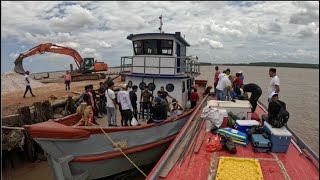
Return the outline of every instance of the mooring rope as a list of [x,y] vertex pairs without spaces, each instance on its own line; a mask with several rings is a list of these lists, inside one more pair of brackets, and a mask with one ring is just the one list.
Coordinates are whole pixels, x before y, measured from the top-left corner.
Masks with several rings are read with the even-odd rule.
[[127,159],[130,163],[134,166],[146,177],[148,176],[133,162],[121,149],[121,147],[120,149],[116,143],[115,145],[115,143],[110,137],[103,129],[103,128],[99,126],[99,127],[102,131],[108,138],[112,143]]

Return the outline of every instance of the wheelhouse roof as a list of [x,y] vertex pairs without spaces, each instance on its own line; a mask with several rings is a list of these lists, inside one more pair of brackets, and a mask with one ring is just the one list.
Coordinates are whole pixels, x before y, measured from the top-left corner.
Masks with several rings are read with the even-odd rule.
[[156,38],[163,37],[173,37],[180,41],[183,45],[188,46],[190,46],[190,44],[183,38],[179,32],[174,33],[176,34],[164,33],[151,33],[135,34],[131,34],[127,36],[127,39],[132,40],[133,38],[137,38],[137,39],[141,38],[145,36],[152,36]]

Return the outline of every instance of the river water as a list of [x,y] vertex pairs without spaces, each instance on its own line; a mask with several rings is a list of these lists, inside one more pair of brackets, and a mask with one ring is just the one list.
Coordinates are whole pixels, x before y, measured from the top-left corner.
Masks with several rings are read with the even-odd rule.
[[[290,114],[288,125],[297,135],[319,155],[319,69],[292,68],[278,67],[277,70],[277,74],[280,79],[280,88],[279,99],[285,102],[287,106],[287,109]],[[255,83],[259,85],[263,91],[259,100],[264,104],[267,105],[267,93],[271,77],[269,77],[269,67],[239,66],[220,66],[221,73],[225,69],[229,68],[233,74],[242,70],[244,73],[244,84],[251,83]],[[213,84],[213,79],[215,71],[214,66],[201,66],[201,75],[195,79],[207,79],[209,84]]]

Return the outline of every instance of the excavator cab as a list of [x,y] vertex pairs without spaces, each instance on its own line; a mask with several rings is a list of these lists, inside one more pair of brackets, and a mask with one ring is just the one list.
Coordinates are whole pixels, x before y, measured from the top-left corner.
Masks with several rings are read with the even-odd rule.
[[95,71],[94,66],[94,58],[83,58],[83,61],[81,65],[80,63],[80,66],[81,72],[86,73],[90,73]]

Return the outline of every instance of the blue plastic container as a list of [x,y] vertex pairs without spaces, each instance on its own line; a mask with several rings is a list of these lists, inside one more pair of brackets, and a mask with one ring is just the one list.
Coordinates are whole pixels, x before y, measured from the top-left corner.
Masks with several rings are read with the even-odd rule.
[[259,122],[255,120],[236,120],[236,124],[235,122],[234,128],[242,132],[247,133],[248,130],[250,130],[252,126],[258,126],[259,124]]
[[264,122],[264,126],[263,127],[266,132],[270,134],[271,150],[271,152],[278,153],[286,153],[291,142],[291,140],[292,134],[285,128],[287,127],[278,128],[274,128],[269,124],[266,122]]

